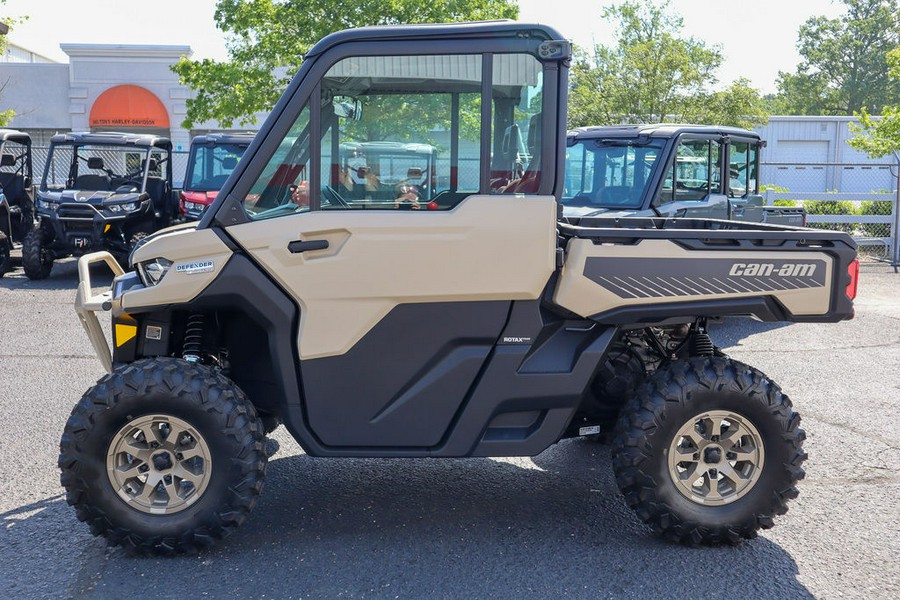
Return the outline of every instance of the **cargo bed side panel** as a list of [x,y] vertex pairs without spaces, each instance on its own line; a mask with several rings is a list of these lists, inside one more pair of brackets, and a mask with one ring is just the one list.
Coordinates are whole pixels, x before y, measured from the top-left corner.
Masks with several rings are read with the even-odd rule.
[[581,316],[599,319],[625,309],[664,304],[668,306],[693,305],[720,301],[725,314],[745,314],[754,300],[784,309],[791,320],[812,320],[830,314],[834,282],[835,258],[828,253],[816,250],[779,251],[762,249],[751,251],[743,249],[690,249],[675,241],[664,239],[643,239],[631,244],[596,243],[592,240],[572,238],[567,244],[566,259],[554,297],[556,303]]

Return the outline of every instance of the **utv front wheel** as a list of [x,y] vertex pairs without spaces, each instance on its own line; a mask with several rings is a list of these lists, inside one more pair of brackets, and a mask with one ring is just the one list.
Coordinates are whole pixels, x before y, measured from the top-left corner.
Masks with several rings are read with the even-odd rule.
[[43,230],[39,228],[32,228],[25,236],[22,246],[22,261],[24,270],[27,277],[32,280],[37,280],[46,279],[49,275],[53,265],[53,258],[50,251],[47,247],[47,236]]
[[61,442],[59,463],[68,503],[75,507],[79,520],[89,523],[92,533],[106,537],[112,545],[122,545],[128,552],[140,554],[170,554],[193,553],[226,536],[246,519],[257,501],[265,476],[266,460],[262,423],[240,389],[212,368],[169,358],[139,360],[107,375],[85,394],[68,419]]
[[618,421],[613,453],[613,465],[617,482],[628,503],[656,532],[669,539],[690,544],[738,543],[742,538],[754,538],[760,528],[772,528],[774,516],[787,512],[787,501],[797,496],[796,483],[805,476],[801,465],[807,456],[801,448],[805,435],[786,395],[762,373],[739,362],[723,358],[696,358],[685,361],[676,361],[657,370],[624,409]]

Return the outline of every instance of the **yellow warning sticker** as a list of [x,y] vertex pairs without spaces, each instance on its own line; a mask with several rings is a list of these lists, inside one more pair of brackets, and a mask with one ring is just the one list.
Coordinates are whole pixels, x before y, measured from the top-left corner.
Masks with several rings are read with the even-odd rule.
[[116,323],[115,326],[115,339],[116,347],[120,347],[135,337],[137,333],[137,328],[135,325],[121,324]]

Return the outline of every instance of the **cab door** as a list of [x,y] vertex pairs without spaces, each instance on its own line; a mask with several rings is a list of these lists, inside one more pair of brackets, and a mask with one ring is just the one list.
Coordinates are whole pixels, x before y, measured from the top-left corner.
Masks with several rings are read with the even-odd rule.
[[722,160],[724,156],[724,147],[720,139],[698,138],[681,138],[676,147],[665,178],[653,205],[661,215],[670,217],[722,219],[729,219],[729,207],[728,198],[722,191]]
[[[556,236],[555,160],[540,161],[543,148],[552,155],[563,142],[555,124],[555,100],[565,78],[538,59],[537,41],[530,40],[531,49],[502,54],[471,53],[472,43],[460,44],[459,53],[421,55],[423,44],[392,43],[390,54],[367,51],[317,59],[327,62],[308,97],[295,98],[268,133],[283,131],[267,156],[255,156],[244,177],[253,179],[234,188],[245,216],[226,231],[295,302],[299,309],[297,348],[307,426],[325,447],[433,447],[442,440],[501,332],[513,301],[539,298],[554,269]],[[490,161],[504,128],[514,123],[531,134],[533,152],[523,180],[531,174],[531,187],[494,168]],[[388,158],[358,150],[373,142],[433,146],[437,153],[431,173],[422,174],[402,163],[401,152]]]

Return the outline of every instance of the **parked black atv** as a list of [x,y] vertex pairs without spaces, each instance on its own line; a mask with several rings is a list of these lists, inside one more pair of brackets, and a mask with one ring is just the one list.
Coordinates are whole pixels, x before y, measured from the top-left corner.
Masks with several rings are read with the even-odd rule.
[[40,224],[26,236],[23,245],[23,265],[27,276],[32,279],[42,279],[48,276],[55,260],[73,255],[78,256],[93,251],[108,250],[124,265],[132,248],[140,239],[172,223],[177,209],[177,200],[172,194],[171,141],[152,134],[98,133],[69,133],[56,135],[51,140],[51,146],[38,196],[37,209]]
[[13,269],[11,252],[17,244],[21,244],[27,233],[34,227],[34,209],[32,175],[32,162],[31,139],[27,133],[8,129],[0,129],[0,277]]

